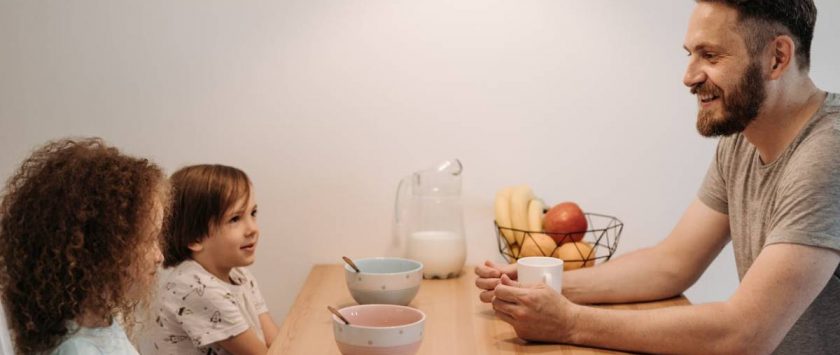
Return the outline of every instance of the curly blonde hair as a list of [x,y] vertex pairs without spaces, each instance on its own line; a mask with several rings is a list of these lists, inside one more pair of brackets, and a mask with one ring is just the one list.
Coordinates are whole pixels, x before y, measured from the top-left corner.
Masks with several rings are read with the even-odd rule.
[[168,182],[160,168],[148,160],[126,156],[97,138],[77,140],[62,140],[49,143],[34,152],[7,182],[0,205],[0,285],[16,349],[20,353],[39,353],[48,351],[58,345],[68,333],[67,322],[91,315],[109,323],[121,318],[130,328],[136,306],[147,301],[154,265],[147,265],[149,248],[159,243],[160,229],[152,224],[161,205],[166,217],[168,205]]

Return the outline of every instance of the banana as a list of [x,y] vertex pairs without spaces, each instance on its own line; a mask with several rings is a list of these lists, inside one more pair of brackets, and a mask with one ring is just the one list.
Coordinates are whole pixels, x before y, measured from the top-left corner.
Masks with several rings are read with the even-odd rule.
[[542,226],[544,203],[539,199],[534,198],[528,203],[528,226],[527,230],[530,232],[525,235],[522,244],[520,256],[549,256],[553,253],[557,246],[553,239],[544,233],[537,233],[542,231]]
[[534,199],[529,202],[528,208],[528,226],[527,230],[534,232],[541,232],[542,228],[544,204],[541,199]]
[[[512,228],[510,212],[510,200],[512,187],[506,187],[497,192],[495,200],[495,215],[496,223],[501,227],[508,228]],[[503,236],[512,247],[516,242],[512,231],[508,229],[500,229]]]
[[[528,230],[528,205],[534,197],[532,189],[526,185],[519,185],[514,187],[511,192],[510,205],[510,213],[512,228],[522,230]],[[514,231],[514,237],[518,245],[522,245],[524,234],[523,232]]]

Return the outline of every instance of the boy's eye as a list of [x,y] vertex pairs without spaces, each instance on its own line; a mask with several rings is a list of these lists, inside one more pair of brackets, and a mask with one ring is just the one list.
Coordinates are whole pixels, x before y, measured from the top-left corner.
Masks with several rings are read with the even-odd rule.
[[257,215],[257,211],[256,209],[252,211],[251,214],[252,217],[256,217]]
[[235,223],[239,221],[240,220],[240,216],[236,215],[238,216],[233,216],[230,220],[231,223]]

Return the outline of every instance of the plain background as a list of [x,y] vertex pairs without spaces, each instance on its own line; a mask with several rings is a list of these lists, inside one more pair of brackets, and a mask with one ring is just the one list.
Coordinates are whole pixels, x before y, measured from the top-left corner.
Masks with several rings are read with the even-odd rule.
[[[339,263],[340,256],[361,257],[383,255],[390,244],[394,192],[400,177],[455,156],[464,162],[463,200],[469,264],[499,258],[493,228],[493,197],[498,188],[527,182],[547,203],[575,200],[586,210],[618,216],[625,224],[617,254],[656,244],[668,233],[694,196],[717,143],[695,133],[696,101],[681,83],[687,59],[682,46],[687,20],[695,2],[666,0],[517,1],[441,0],[129,1],[1,1],[0,17],[0,175],[5,180],[34,148],[51,139],[68,136],[99,136],[128,153],[151,158],[170,172],[186,164],[223,162],[247,171],[256,186],[262,236],[253,269],[277,323],[282,322],[313,263]],[[819,87],[832,91],[840,91],[840,41],[840,1],[816,0],[820,13],[813,45],[811,73]],[[695,303],[726,299],[738,285],[732,252],[728,246],[687,295]]]

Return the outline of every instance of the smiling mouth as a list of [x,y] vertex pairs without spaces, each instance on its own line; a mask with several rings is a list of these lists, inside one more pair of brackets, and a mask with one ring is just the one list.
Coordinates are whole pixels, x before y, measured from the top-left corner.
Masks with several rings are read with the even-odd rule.
[[698,94],[697,96],[701,103],[709,103],[719,98],[720,97],[715,95],[709,94]]

